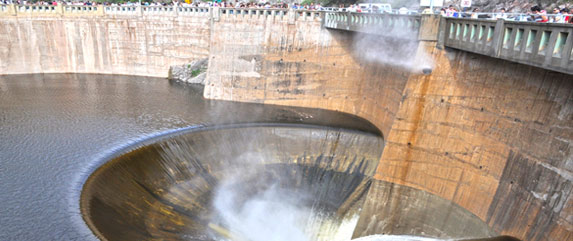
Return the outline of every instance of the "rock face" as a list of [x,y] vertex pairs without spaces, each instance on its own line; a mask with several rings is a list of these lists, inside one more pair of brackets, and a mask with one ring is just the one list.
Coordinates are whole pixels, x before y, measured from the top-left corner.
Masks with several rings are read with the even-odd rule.
[[188,64],[171,66],[169,70],[168,79],[172,80],[176,80],[191,83],[204,84],[206,76],[207,65],[208,63],[207,58],[203,58],[205,59],[200,59],[192,62]]

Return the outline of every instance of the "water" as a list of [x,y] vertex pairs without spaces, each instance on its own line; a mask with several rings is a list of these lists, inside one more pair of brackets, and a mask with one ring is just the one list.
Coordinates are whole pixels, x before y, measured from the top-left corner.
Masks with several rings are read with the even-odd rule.
[[206,100],[202,99],[202,88],[198,86],[183,85],[156,78],[99,75],[52,74],[46,75],[28,75],[0,76],[0,191],[1,212],[0,219],[0,240],[96,240],[83,221],[79,212],[79,194],[82,184],[93,170],[102,164],[106,157],[123,148],[147,138],[175,130],[228,123],[277,122],[300,122],[358,129],[376,133],[376,128],[362,120],[338,113],[314,110]]
[[230,237],[234,240],[264,241],[269,240],[345,240],[350,240],[356,223],[358,211],[362,203],[381,154],[383,140],[375,135],[298,124],[260,125],[249,124],[185,131],[164,137],[114,158],[90,177],[84,187],[81,200],[83,214],[97,234],[110,240],[146,240],[154,238],[173,240],[225,240]]

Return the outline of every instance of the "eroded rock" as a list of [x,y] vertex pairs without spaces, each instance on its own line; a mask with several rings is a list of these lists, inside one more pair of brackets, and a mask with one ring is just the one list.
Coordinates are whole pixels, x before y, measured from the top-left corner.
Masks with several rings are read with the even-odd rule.
[[200,59],[187,64],[171,66],[168,75],[168,79],[173,80],[181,81],[185,82],[190,83],[204,84],[206,77],[206,73],[208,62],[208,58]]

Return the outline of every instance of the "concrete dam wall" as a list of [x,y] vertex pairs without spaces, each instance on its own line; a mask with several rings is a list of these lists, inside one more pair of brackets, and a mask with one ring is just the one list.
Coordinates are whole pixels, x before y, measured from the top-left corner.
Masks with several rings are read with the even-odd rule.
[[[353,114],[367,119],[379,128],[383,134],[385,146],[366,200],[353,237],[359,237],[372,234],[436,235],[441,233],[419,224],[432,219],[432,213],[419,212],[407,213],[407,204],[420,205],[428,210],[438,209],[430,202],[415,203],[425,195],[449,200],[470,212],[499,234],[507,234],[523,240],[555,240],[573,240],[573,82],[570,75],[452,49],[441,48],[433,41],[393,40],[383,42],[386,49],[415,46],[406,58],[413,61],[428,57],[433,61],[430,75],[417,69],[366,58],[370,49],[357,49],[356,41],[368,37],[359,33],[322,29],[320,16],[303,14],[296,16],[239,15],[210,13],[212,17],[189,16],[0,17],[0,74],[66,72],[127,74],[165,76],[170,65],[187,63],[195,59],[210,58],[204,94],[205,98],[329,109]],[[451,226],[450,210],[445,210],[438,223]],[[423,217],[419,223],[402,222],[401,216]],[[410,190],[424,191],[424,195]]]
[[209,53],[209,46],[210,26],[208,17],[130,16],[105,17],[91,16],[55,18],[48,16],[42,17],[4,17],[0,18],[0,54],[0,73],[5,74],[40,73],[99,73],[167,77],[169,66],[174,65],[182,65],[196,59],[206,58]]
[[[432,56],[434,68],[431,74],[413,73],[400,67],[363,61],[353,47],[354,33],[318,29],[311,37],[306,36],[310,31],[288,32],[284,38],[299,40],[283,47],[277,37],[251,52],[213,51],[212,67],[205,92],[206,97],[211,98],[323,108],[356,114],[369,120],[382,130],[386,144],[375,178],[421,189],[452,201],[469,210],[502,234],[508,234],[524,240],[567,240],[573,238],[571,167],[573,151],[573,83],[568,75],[460,51],[435,48],[435,43],[421,43],[418,50]],[[396,227],[388,224],[391,219],[370,217],[400,216],[400,210],[383,211],[384,204],[392,204],[392,194],[378,197],[372,190],[365,208],[380,215],[362,217],[358,225],[364,229],[361,235],[377,233],[412,233],[415,227],[409,226]],[[240,74],[251,69],[236,70],[230,62],[255,56],[259,58],[251,62],[258,76],[245,76]],[[219,44],[233,47],[244,43],[235,38]],[[235,75],[222,76],[226,69],[240,73]]]
[[[364,58],[365,51],[356,50],[356,40],[364,36],[355,33],[283,24],[259,25],[254,29],[247,23],[222,21],[227,37],[211,44],[209,75],[204,95],[208,98],[322,108],[351,113],[368,119],[383,132],[386,144],[375,178],[420,189],[452,201],[472,212],[501,234],[508,234],[524,240],[567,240],[573,238],[571,165],[573,154],[573,83],[568,75],[461,51],[436,48],[435,42],[420,42],[413,59],[431,55],[434,68],[430,75]],[[357,236],[380,233],[416,234],[416,227],[405,225],[398,227],[388,224],[397,220],[387,217],[400,216],[401,209],[389,210],[382,208],[393,203],[400,193],[376,192],[372,190],[365,208],[376,215],[363,215],[358,224]],[[240,37],[260,35],[254,39]]]

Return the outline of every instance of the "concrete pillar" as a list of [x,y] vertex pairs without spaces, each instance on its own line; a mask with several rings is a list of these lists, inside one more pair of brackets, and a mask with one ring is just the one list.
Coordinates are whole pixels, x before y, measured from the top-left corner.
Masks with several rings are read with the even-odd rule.
[[104,6],[97,6],[97,9],[95,14],[98,16],[104,16],[105,14],[104,10]]
[[352,14],[350,12],[346,12],[347,21],[346,22],[346,29],[349,30],[350,30],[350,26],[352,26]]
[[492,43],[493,50],[494,52],[490,55],[494,57],[498,57],[500,56],[503,42],[504,34],[504,19],[498,19],[495,26],[495,28]]
[[64,8],[62,4],[57,4],[59,5],[55,6],[55,11],[58,15],[63,16],[64,14]]
[[213,9],[212,7],[210,11],[211,13],[211,17],[213,21],[217,21],[217,23],[220,19],[221,11],[219,7],[213,7]]
[[419,28],[418,36],[418,40],[423,41],[437,41],[440,30],[440,23],[441,15],[425,14],[421,16],[421,20]]
[[439,49],[443,49],[445,46],[446,38],[448,33],[447,30],[447,22],[445,17],[442,17],[440,14],[439,21],[438,39],[437,48]]
[[287,14],[288,18],[288,24],[295,24],[296,18],[296,11],[295,11],[291,9],[290,8]]
[[143,10],[142,6],[136,6],[136,15],[139,16],[143,16]]
[[9,5],[8,6],[8,12],[11,13],[9,14],[13,16],[17,16],[17,6],[15,4],[11,4]]

